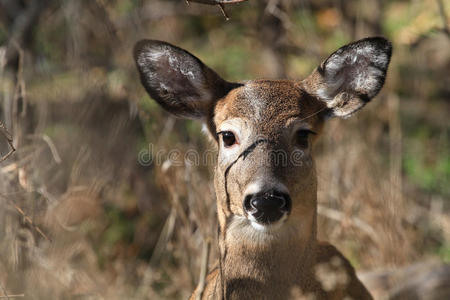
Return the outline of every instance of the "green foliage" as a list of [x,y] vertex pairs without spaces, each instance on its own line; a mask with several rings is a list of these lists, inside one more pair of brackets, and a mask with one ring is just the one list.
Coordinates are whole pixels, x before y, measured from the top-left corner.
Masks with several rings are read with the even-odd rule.
[[123,211],[118,208],[114,207],[110,207],[106,209],[106,214],[110,220],[110,224],[104,234],[104,242],[109,248],[120,241],[129,243],[132,242],[134,234],[134,226],[133,222],[129,222],[129,219]]
[[98,257],[98,263],[101,268],[104,268],[107,264],[109,260],[115,256],[116,252],[122,245],[131,244],[133,241],[135,229],[135,222],[126,215],[126,212],[118,207],[110,205],[105,207],[105,216],[107,216],[108,224],[105,230],[99,234],[95,234],[95,247]]
[[251,50],[245,48],[245,47],[240,46],[238,42],[237,44],[230,45],[230,47],[218,49],[212,52],[202,51],[204,57],[207,57],[207,61],[209,61],[209,64],[213,66],[226,78],[231,81],[234,80],[238,81],[251,78],[250,68],[249,64],[251,60],[252,55]]
[[405,148],[404,163],[404,169],[409,179],[417,185],[428,192],[441,194],[446,197],[450,196],[450,188],[449,184],[450,178],[450,152],[448,136],[444,132],[441,138],[437,137],[433,138],[433,134],[429,127],[423,126],[415,129],[418,130],[409,137]]
[[441,259],[445,262],[450,263],[450,244],[444,244],[446,245],[442,245],[438,250],[438,254]]

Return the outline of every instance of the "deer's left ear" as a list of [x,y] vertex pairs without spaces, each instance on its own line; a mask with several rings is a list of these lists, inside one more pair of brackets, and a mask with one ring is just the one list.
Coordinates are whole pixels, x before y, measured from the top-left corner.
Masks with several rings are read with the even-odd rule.
[[390,61],[392,50],[391,43],[386,39],[379,37],[373,37],[360,40],[342,47],[332,54],[308,77],[302,83],[303,88],[310,94],[325,102],[330,111],[331,115],[345,118],[360,109],[374,97],[380,90],[384,83],[388,66]]

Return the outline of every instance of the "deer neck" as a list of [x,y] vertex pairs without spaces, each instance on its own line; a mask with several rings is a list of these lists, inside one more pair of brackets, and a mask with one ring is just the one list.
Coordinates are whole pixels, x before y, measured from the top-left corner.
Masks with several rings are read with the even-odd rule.
[[[226,295],[225,299],[258,299],[288,298],[290,287],[296,286],[303,290],[306,287],[310,286],[311,271],[315,261],[316,235],[316,211],[311,217],[311,226],[306,230],[290,224],[272,232],[258,231],[247,225],[247,221],[242,217],[228,217],[228,224],[222,224],[225,219],[219,220],[221,230],[219,234],[220,262],[221,268],[220,277],[221,293]],[[285,296],[279,293],[286,293]]]

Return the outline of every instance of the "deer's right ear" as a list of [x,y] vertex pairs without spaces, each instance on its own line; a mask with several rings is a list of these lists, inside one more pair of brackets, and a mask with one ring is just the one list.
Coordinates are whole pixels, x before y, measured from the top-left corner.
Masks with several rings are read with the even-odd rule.
[[224,96],[233,88],[238,85],[229,83],[222,79],[212,70],[205,65],[197,58],[183,49],[161,41],[151,40],[142,40],[137,43],[134,48],[134,56],[136,64],[140,74],[141,81],[146,90],[152,98],[156,100],[164,109],[177,116],[191,118],[201,118],[207,116],[216,101]]

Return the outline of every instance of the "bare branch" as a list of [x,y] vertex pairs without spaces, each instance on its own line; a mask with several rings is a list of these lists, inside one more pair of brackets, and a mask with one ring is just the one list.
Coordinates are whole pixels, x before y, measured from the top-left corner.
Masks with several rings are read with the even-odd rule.
[[203,4],[212,5],[220,5],[233,4],[248,1],[246,0],[186,0],[188,4],[190,2],[195,2]]
[[189,2],[194,2],[202,4],[211,5],[217,5],[220,9],[224,16],[226,20],[229,20],[229,16],[227,14],[225,10],[225,5],[230,4],[234,4],[247,1],[248,0],[186,0],[187,4],[191,3]]

